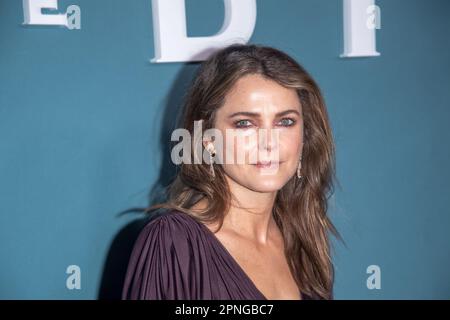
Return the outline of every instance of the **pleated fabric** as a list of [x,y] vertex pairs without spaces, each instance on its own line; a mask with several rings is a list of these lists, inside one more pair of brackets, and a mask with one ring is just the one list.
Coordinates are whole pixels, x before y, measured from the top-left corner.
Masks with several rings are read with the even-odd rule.
[[[141,300],[266,300],[266,298],[255,285],[245,272],[213,233],[205,225],[194,218],[182,212],[175,210],[167,210],[147,223],[140,233],[134,245],[129,261],[122,294],[122,299]],[[302,300],[311,299],[307,294],[302,294]]]

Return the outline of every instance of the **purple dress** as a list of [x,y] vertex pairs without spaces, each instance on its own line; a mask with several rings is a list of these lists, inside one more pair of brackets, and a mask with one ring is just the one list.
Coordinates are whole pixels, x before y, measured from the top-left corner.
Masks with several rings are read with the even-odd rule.
[[[136,241],[129,261],[121,299],[168,300],[266,300],[266,298],[256,286],[211,230],[202,223],[182,212],[175,210],[167,210],[162,214],[151,220],[140,233]],[[303,300],[312,298],[304,294],[301,294]]]

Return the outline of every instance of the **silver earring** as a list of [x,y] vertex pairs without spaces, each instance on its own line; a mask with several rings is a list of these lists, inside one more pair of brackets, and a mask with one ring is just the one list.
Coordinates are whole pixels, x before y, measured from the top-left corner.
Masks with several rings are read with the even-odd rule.
[[208,143],[206,147],[206,148],[209,153],[210,171],[211,174],[214,179],[215,175],[213,163],[214,161],[213,159],[215,155],[215,152],[214,147],[212,143]]
[[213,163],[214,162],[213,157],[215,156],[215,152],[214,145],[210,142],[208,142],[205,147],[206,151],[207,150],[209,154],[210,169],[210,173],[213,178],[215,177],[215,175]]
[[213,160],[214,162],[213,158],[215,155],[215,153],[214,152],[210,152],[209,154],[210,168],[210,172],[213,178],[215,177],[215,173],[213,163]]
[[300,157],[299,162],[297,169],[297,176],[300,180],[302,178],[301,171],[301,165],[302,157]]

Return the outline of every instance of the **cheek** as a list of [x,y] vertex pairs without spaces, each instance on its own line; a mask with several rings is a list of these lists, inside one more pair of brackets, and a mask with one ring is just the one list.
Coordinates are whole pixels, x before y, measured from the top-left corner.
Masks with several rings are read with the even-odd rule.
[[[258,138],[256,130],[247,130],[244,132],[240,132],[238,137],[234,137],[233,143],[224,141],[225,146],[224,151],[230,154],[230,159],[233,159],[233,164],[242,164],[244,158],[246,164],[254,162],[258,157],[258,152],[264,152],[260,149],[259,151]],[[280,133],[278,143],[279,159],[289,160],[289,158],[296,158],[299,154],[302,141],[302,136],[300,132],[294,131],[289,131]],[[259,157],[263,157],[260,154]]]
[[284,134],[280,136],[280,151],[290,154],[299,154],[302,142],[302,136],[301,132],[293,131]]
[[[222,128],[223,140],[223,146],[222,153],[224,164],[230,164],[241,165],[255,162],[258,157],[259,148],[258,145],[258,131],[252,128],[241,130],[233,130]],[[295,160],[300,153],[300,151],[303,135],[301,130],[295,130],[288,129],[280,131],[278,136],[279,158],[287,160]]]
[[[248,129],[246,130],[236,130],[232,132],[228,130],[228,134],[224,138],[224,156],[227,163],[232,164],[245,164],[242,162],[248,163],[249,159],[249,155],[253,153],[257,148],[257,141],[256,130],[252,129]],[[226,160],[230,158],[230,161]]]

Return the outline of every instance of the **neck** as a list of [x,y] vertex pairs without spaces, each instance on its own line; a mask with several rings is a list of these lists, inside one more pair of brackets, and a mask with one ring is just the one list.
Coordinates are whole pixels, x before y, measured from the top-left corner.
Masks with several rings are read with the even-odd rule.
[[267,244],[268,240],[276,225],[272,212],[277,192],[270,192],[264,193],[251,190],[240,185],[227,177],[232,197],[230,210],[226,215],[223,223],[233,231],[244,237],[263,245]]

